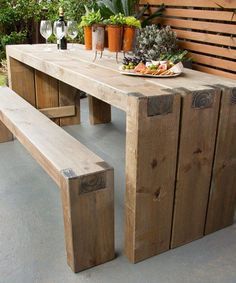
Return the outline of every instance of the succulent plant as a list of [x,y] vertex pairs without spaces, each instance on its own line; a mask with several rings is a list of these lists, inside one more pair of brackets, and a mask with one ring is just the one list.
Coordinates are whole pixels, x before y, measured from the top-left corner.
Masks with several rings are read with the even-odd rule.
[[159,60],[162,56],[172,54],[176,52],[178,48],[177,45],[177,37],[175,32],[173,32],[169,26],[158,29],[160,28],[156,25],[151,25],[141,29],[136,42],[136,55],[140,57],[141,58],[148,60]]

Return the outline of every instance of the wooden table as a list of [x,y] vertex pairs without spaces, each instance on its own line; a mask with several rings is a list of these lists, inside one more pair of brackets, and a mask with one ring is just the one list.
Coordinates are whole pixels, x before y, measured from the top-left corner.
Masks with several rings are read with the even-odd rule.
[[205,235],[232,224],[236,200],[236,82],[226,79],[186,69],[185,74],[178,78],[166,79],[139,78],[123,76],[118,72],[118,66],[107,52],[102,60],[92,63],[93,53],[84,50],[83,46],[77,46],[76,52],[44,52],[44,45],[19,45],[7,47],[10,86],[21,96],[62,125],[75,124],[80,122],[79,107],[79,100],[76,95],[77,88],[89,94],[90,120],[92,124],[111,122],[111,105],[125,111],[127,116],[126,137],[126,188],[125,211],[125,252],[131,262],[136,262],[200,238]]

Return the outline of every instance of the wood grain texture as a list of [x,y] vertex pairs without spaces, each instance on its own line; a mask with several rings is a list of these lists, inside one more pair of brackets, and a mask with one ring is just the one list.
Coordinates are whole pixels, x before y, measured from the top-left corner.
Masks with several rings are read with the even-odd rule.
[[[178,158],[178,164],[176,186],[174,215],[173,222],[171,247],[174,248],[200,238],[203,237],[209,190],[211,180],[211,176],[216,136],[219,109],[220,91],[212,89],[207,89],[197,93],[197,99],[195,96],[196,93],[187,91],[183,94],[182,103],[181,128]],[[213,102],[208,96],[209,92],[213,97]]]
[[75,106],[64,106],[60,107],[56,107],[52,108],[40,109],[40,112],[47,116],[49,118],[55,118],[66,117],[70,117],[75,115]]
[[235,145],[236,139],[236,104],[234,103],[236,95],[236,88],[221,87],[223,92],[222,96],[217,141],[211,188],[206,225],[205,234],[208,234],[233,224],[236,205],[236,149]]
[[[186,1],[178,0],[165,0],[164,3],[167,6],[171,6],[190,7],[196,7],[215,8],[219,8],[219,5],[227,9],[232,9],[236,8],[236,4],[234,0],[219,0],[216,2],[217,1],[207,0],[197,0],[199,1],[191,0],[184,0]],[[152,5],[159,5],[163,4],[163,0],[149,0],[148,3]],[[147,0],[140,0],[140,4],[146,4],[147,2]]]
[[105,171],[106,181],[105,188],[98,191],[94,191],[84,194],[79,194],[81,183],[80,178],[68,178],[64,175],[61,180],[61,191],[64,221],[65,233],[67,252],[67,262],[74,272],[78,272],[114,259],[115,255],[114,250],[114,209],[113,170]]
[[236,33],[235,25],[231,24],[218,23],[214,22],[215,23],[205,21],[185,20],[185,19],[165,18],[161,18],[160,20],[162,24],[169,25],[172,27],[185,28],[198,30],[222,33],[235,35]]
[[236,80],[236,74],[234,73],[227,72],[222,70],[219,70],[208,67],[201,65],[197,64],[193,64],[195,70],[196,70],[207,73],[218,76],[220,76],[231,79]]
[[[232,11],[206,10],[196,10],[188,8],[188,9],[177,8],[173,8],[169,7],[164,12],[164,16],[180,18],[192,18],[209,20],[224,21],[232,22],[236,22],[236,15],[231,12]],[[154,13],[156,8],[152,8],[150,10]]]
[[[13,140],[13,136],[12,134],[6,127],[2,122],[0,122],[0,143],[8,142]],[[0,91],[1,93],[1,89],[0,87]],[[0,119],[1,120],[1,117]]]
[[0,119],[10,130],[35,159],[54,180],[60,188],[62,200],[65,230],[65,234],[68,263],[74,272],[78,272],[96,265],[101,264],[114,258],[114,176],[113,169],[107,165],[105,166],[104,161],[97,156],[51,121],[14,92],[7,88],[0,88]]
[[61,118],[60,121],[60,125],[63,126],[72,125],[76,125],[80,124],[80,93],[78,89],[74,88],[71,86],[62,82],[59,82],[59,106],[72,106],[72,104],[75,108],[75,115],[72,116],[74,117]]
[[[36,100],[36,105],[37,109],[51,108],[60,106],[59,105],[59,104],[58,81],[56,79],[41,72],[36,70],[35,73],[35,80]],[[60,124],[60,120],[58,119],[53,119],[54,123]]]
[[8,57],[8,72],[9,84],[10,88],[32,105],[34,106],[36,105],[35,88],[34,73],[34,69],[29,66],[24,64],[13,58]]
[[216,34],[212,34],[199,32],[184,30],[177,29],[173,28],[173,29],[177,34],[178,38],[183,39],[198,41],[206,43],[210,43],[219,45],[224,46],[227,48],[230,47],[236,47],[236,38],[233,37],[229,35],[227,36]]
[[196,52],[197,52],[224,57],[231,59],[236,59],[236,50],[228,48],[218,47],[210,45],[197,43],[193,42],[185,41],[179,41],[179,45],[184,49],[190,50]]
[[[126,158],[126,178],[125,221],[125,253],[131,262],[137,262],[145,259],[151,256],[156,255],[169,249],[170,245],[171,230],[176,166],[179,123],[180,105],[180,97],[176,94],[173,98],[172,112],[148,117],[149,107],[148,99],[144,97],[129,96],[129,101],[127,117]],[[169,96],[166,92],[167,100]]]
[[100,100],[91,96],[88,97],[89,101],[89,113],[90,123],[93,125],[99,124],[110,123],[111,121],[111,106],[107,103]]

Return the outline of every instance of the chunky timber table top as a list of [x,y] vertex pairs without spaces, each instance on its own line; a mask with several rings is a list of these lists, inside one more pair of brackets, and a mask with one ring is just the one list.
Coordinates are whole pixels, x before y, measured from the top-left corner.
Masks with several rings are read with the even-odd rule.
[[[94,52],[84,50],[84,45],[76,45],[76,50],[72,51],[58,52],[53,44],[51,52],[44,51],[46,45],[13,45],[7,47],[7,55],[35,69],[66,83],[72,86],[88,93],[122,110],[127,111],[127,98],[129,94],[134,93],[145,96],[156,96],[174,93],[173,89],[185,88],[191,91],[200,91],[209,87],[206,86],[223,83],[230,87],[235,86],[236,82],[232,80],[222,78],[187,69],[185,69],[184,74],[177,78],[163,78],[159,79],[155,78],[128,77],[120,74],[118,68],[119,67],[111,53],[105,52],[102,59],[98,59],[93,63]],[[122,55],[120,55],[120,62],[122,59]]]

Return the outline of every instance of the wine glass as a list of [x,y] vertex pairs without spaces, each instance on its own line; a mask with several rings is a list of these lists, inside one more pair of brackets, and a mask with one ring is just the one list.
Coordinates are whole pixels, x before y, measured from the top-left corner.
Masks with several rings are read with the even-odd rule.
[[46,20],[42,20],[40,24],[40,31],[41,35],[45,38],[46,42],[46,47],[45,51],[50,51],[50,48],[48,46],[48,40],[49,38],[52,34],[52,25],[51,21]]
[[67,26],[67,32],[68,36],[72,39],[72,47],[71,49],[73,52],[74,48],[73,50],[74,43],[74,39],[77,37],[78,33],[78,25],[76,21],[68,21]]
[[61,21],[58,21],[54,22],[53,30],[55,37],[56,35],[57,40],[57,44],[60,44],[60,40],[65,36],[66,36],[66,27],[65,22]]

